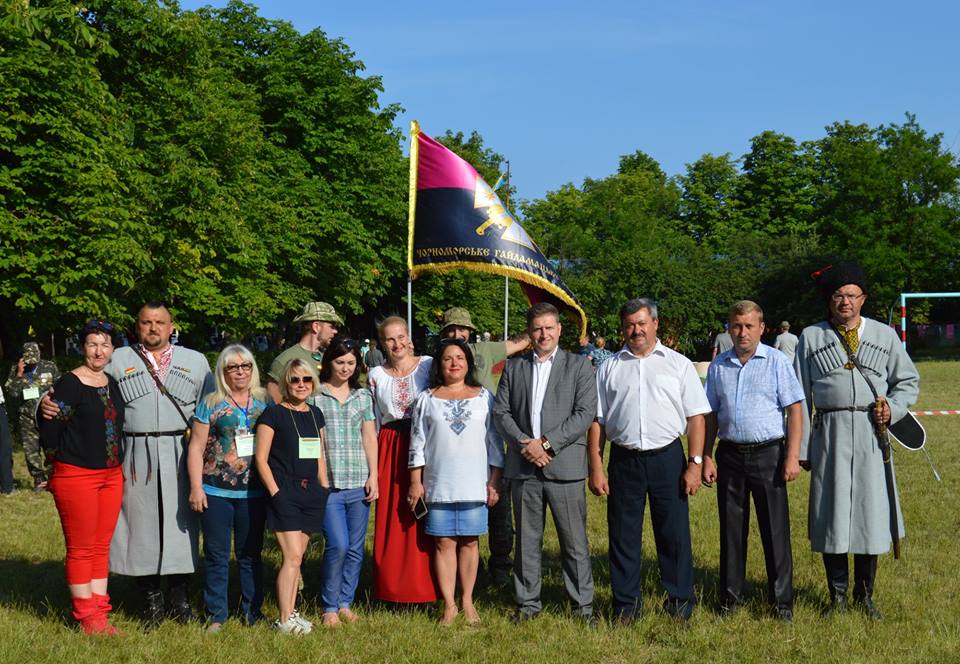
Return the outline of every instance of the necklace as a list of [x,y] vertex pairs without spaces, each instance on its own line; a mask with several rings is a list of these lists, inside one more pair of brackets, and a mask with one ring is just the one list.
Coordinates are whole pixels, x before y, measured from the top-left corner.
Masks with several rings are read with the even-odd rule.
[[305,402],[301,403],[302,407],[296,407],[288,402],[284,401],[280,404],[289,410],[293,411],[302,412],[306,412],[310,409]]
[[403,368],[399,365],[395,365],[391,364],[389,368],[390,373],[396,377],[399,378],[403,377],[409,374],[419,362],[415,355],[411,360],[407,367]]

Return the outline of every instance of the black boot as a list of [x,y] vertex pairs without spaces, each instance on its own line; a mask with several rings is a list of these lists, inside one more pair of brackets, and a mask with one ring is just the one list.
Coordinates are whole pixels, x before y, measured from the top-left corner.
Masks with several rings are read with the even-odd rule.
[[140,588],[143,600],[143,618],[145,631],[149,632],[154,630],[160,626],[164,619],[164,600],[160,585],[159,577],[155,576],[146,576],[144,577],[137,577],[137,581]]
[[877,555],[854,554],[854,582],[853,599],[855,604],[870,618],[874,620],[882,620],[882,615],[872,601],[872,596],[877,563]]
[[169,612],[170,617],[182,624],[190,623],[196,620],[189,601],[189,580],[190,576],[186,574],[168,575],[168,590]]
[[830,597],[830,604],[825,613],[827,617],[844,612],[847,607],[847,594],[849,573],[846,554],[832,554],[824,553],[823,557]]

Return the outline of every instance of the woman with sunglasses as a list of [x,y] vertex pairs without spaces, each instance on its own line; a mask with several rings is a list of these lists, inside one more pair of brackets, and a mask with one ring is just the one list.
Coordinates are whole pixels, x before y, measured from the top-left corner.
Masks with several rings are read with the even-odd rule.
[[257,422],[255,455],[257,468],[263,485],[270,496],[267,511],[267,526],[274,530],[284,558],[276,580],[277,601],[280,615],[274,625],[274,629],[287,634],[303,634],[312,631],[312,623],[299,615],[294,609],[301,563],[311,534],[322,531],[325,506],[329,490],[329,482],[323,451],[325,417],[320,410],[307,402],[315,393],[319,382],[313,366],[304,360],[296,357],[287,364],[280,377],[281,403],[266,408]]
[[424,498],[428,509],[426,520],[426,534],[433,536],[436,547],[434,561],[437,579],[444,603],[440,624],[451,625],[458,613],[454,592],[459,575],[464,615],[469,625],[479,625],[480,618],[473,604],[473,593],[479,561],[478,537],[487,531],[488,507],[492,507],[499,501],[499,484],[504,462],[503,443],[493,423],[493,395],[476,380],[473,352],[465,341],[455,338],[442,339],[430,373],[430,389],[420,395],[414,407],[409,463],[411,479],[407,498],[411,507]]
[[323,625],[338,626],[342,620],[353,623],[359,618],[351,609],[359,580],[363,560],[370,505],[378,497],[377,442],[372,400],[369,391],[360,388],[359,379],[362,363],[358,344],[355,340],[335,338],[324,354],[320,376],[320,391],[313,401],[324,413],[326,422],[325,454],[331,489],[325,511],[322,601],[323,605]]
[[228,585],[231,542],[235,546],[242,601],[241,607],[246,624],[252,625],[260,619],[263,599],[263,574],[261,553],[266,512],[265,492],[253,468],[255,424],[265,408],[265,390],[261,387],[259,371],[251,351],[241,344],[227,346],[220,354],[215,367],[216,390],[198,404],[194,413],[187,462],[190,485],[189,503],[192,510],[199,513],[204,536],[205,578],[204,600],[210,633],[220,632],[228,616]]
[[406,501],[410,478],[408,463],[412,409],[417,396],[427,387],[432,357],[416,357],[405,319],[391,315],[379,325],[379,337],[387,358],[387,364],[371,369],[368,375],[368,387],[373,397],[374,411],[379,429],[378,442],[378,469],[379,495],[375,517],[374,556],[374,597],[379,600],[400,603],[431,603],[436,601],[437,595],[430,562],[432,543],[423,530],[423,524],[415,518]]
[[60,410],[56,418],[39,420],[41,441],[48,455],[53,457],[53,469],[49,483],[61,521],[66,547],[66,576],[73,607],[73,616],[86,634],[117,635],[118,631],[107,621],[111,608],[107,591],[109,548],[120,511],[123,488],[122,461],[123,449],[121,444],[124,418],[124,403],[116,381],[103,371],[113,354],[113,326],[102,321],[90,320],[81,331],[83,362],[79,367],[63,375],[54,385],[55,400]]

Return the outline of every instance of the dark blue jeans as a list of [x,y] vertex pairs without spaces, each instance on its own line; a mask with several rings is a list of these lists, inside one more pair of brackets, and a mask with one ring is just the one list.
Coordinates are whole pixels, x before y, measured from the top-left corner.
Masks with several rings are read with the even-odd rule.
[[370,505],[362,500],[366,494],[363,488],[341,490],[332,489],[328,495],[323,527],[325,543],[324,557],[322,563],[323,582],[321,598],[324,612],[335,612],[342,608],[349,608],[354,600],[362,565]]
[[208,508],[200,515],[204,535],[205,579],[204,601],[209,622],[225,623],[228,616],[228,587],[231,538],[235,549],[240,583],[242,602],[241,610],[248,625],[260,619],[263,600],[263,570],[261,554],[263,543],[266,508],[266,498],[228,498],[207,494]]

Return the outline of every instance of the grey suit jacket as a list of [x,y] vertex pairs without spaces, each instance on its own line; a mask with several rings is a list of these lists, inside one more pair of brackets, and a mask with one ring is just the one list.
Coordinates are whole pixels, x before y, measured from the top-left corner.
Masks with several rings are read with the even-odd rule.
[[[541,431],[556,452],[555,458],[542,469],[544,478],[554,480],[581,480],[587,477],[586,433],[597,413],[597,393],[595,372],[588,358],[559,349],[555,357],[541,411]],[[519,440],[532,438],[530,407],[532,396],[533,352],[508,360],[500,381],[494,407],[495,424],[506,444],[504,476],[509,479],[527,479],[535,476],[537,468],[521,456]]]

